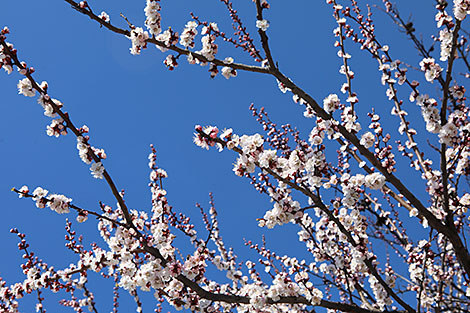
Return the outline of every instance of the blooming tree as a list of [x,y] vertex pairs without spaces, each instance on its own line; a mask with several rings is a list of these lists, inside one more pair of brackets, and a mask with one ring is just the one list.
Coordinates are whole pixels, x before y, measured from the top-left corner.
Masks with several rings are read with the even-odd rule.
[[[76,253],[76,262],[59,270],[37,257],[31,250],[24,234],[15,228],[10,231],[18,236],[23,257],[24,280],[16,283],[0,280],[0,311],[19,312],[22,297],[32,294],[37,297],[37,312],[45,312],[44,299],[49,291],[65,293],[61,304],[78,312],[87,310],[98,312],[100,306],[94,295],[88,273],[97,272],[116,283],[113,313],[118,311],[118,289],[124,289],[134,297],[138,312],[142,311],[141,293],[154,294],[155,311],[163,310],[162,303],[196,312],[317,312],[466,312],[470,310],[470,253],[466,236],[470,229],[469,213],[470,135],[469,113],[464,86],[470,75],[468,33],[464,30],[466,15],[470,13],[470,0],[435,1],[436,34],[433,38],[438,48],[426,47],[411,22],[405,22],[392,2],[384,0],[380,7],[412,41],[420,58],[420,63],[410,65],[395,58],[393,48],[377,35],[371,8],[352,0],[327,0],[336,23],[333,33],[343,81],[338,93],[332,93],[321,99],[302,88],[280,68],[270,45],[270,4],[267,0],[253,0],[256,24],[246,27],[232,1],[221,0],[233,22],[234,34],[230,35],[213,21],[206,21],[193,14],[180,33],[168,26],[161,12],[162,0],[147,0],[144,8],[146,20],[140,24],[124,17],[112,17],[91,3],[64,0],[74,9],[102,27],[130,40],[130,54],[139,55],[154,47],[165,53],[164,66],[173,71],[183,62],[204,67],[212,78],[219,76],[232,80],[241,72],[275,77],[281,93],[291,94],[293,101],[304,107],[304,121],[313,128],[306,138],[292,125],[276,125],[264,108],[249,107],[264,132],[250,135],[212,125],[195,126],[194,143],[201,148],[234,154],[233,173],[248,180],[258,192],[270,198],[272,204],[258,220],[258,226],[267,232],[289,223],[294,224],[309,256],[282,255],[265,246],[248,241],[246,245],[260,256],[253,261],[239,256],[223,242],[212,195],[209,211],[199,206],[205,229],[197,229],[190,218],[174,209],[163,183],[169,174],[158,165],[156,149],[153,145],[149,155],[151,207],[148,211],[130,209],[105,166],[107,156],[104,150],[93,146],[87,125],[76,126],[62,102],[49,93],[49,83],[36,80],[33,67],[26,63],[8,37],[15,29],[3,28],[0,37],[0,65],[8,74],[21,76],[17,85],[19,94],[36,99],[52,122],[46,127],[48,137],[75,136],[79,158],[89,166],[92,177],[105,181],[117,202],[116,206],[100,203],[99,211],[81,207],[80,200],[52,193],[42,187],[13,187],[20,198],[30,198],[38,208],[49,208],[59,214],[68,214],[83,224],[91,215],[97,219],[98,232],[106,244],[86,246],[75,232],[71,220],[66,222],[66,248]],[[352,83],[355,77],[348,47],[358,47],[376,63],[389,107],[392,122],[386,123],[372,105],[363,104]],[[218,51],[222,44],[249,56],[252,63],[240,63]],[[423,181],[416,184],[405,178],[410,174],[398,170],[409,165]],[[187,238],[191,244],[183,258],[175,241],[177,237]],[[211,278],[214,271],[220,271],[226,277],[220,280]],[[417,109],[421,114],[407,114]],[[421,81],[407,78],[414,75]]]

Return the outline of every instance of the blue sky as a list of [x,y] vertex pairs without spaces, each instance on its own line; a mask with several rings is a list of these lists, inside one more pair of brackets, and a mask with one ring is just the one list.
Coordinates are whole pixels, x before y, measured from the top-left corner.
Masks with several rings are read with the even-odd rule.
[[[36,68],[35,79],[48,81],[50,95],[62,101],[76,125],[89,125],[92,145],[106,150],[108,158],[104,163],[119,188],[126,191],[126,203],[131,209],[148,210],[150,206],[147,159],[150,143],[154,144],[158,154],[157,164],[168,172],[169,177],[164,183],[171,203],[175,208],[189,214],[199,226],[197,202],[208,208],[209,192],[213,192],[219,213],[222,234],[227,244],[235,248],[242,260],[254,256],[243,244],[243,238],[260,242],[262,232],[255,221],[271,206],[267,197],[259,195],[246,180],[234,175],[231,168],[236,156],[230,152],[205,151],[192,144],[193,125],[216,125],[221,129],[231,126],[238,134],[250,134],[262,131],[248,109],[250,104],[266,108],[272,120],[281,124],[290,123],[299,128],[306,139],[314,121],[302,117],[303,108],[292,102],[291,95],[280,93],[275,80],[267,75],[239,72],[238,78],[227,80],[221,76],[211,79],[207,69],[180,61],[180,66],[171,73],[162,63],[166,55],[151,46],[139,56],[129,54],[130,41],[122,36],[111,33],[69,7],[65,1],[26,1],[21,4],[10,1],[1,4],[0,21],[12,31],[8,38],[18,50],[20,58]],[[76,259],[64,246],[64,218],[47,209],[37,210],[32,201],[19,199],[9,189],[27,184],[31,190],[40,185],[54,193],[65,194],[81,207],[98,210],[98,200],[115,207],[115,202],[104,181],[93,179],[87,166],[80,161],[73,136],[69,135],[56,139],[46,135],[45,130],[49,120],[36,100],[17,95],[16,85],[21,75],[0,73],[0,93],[2,97],[2,113],[0,117],[0,192],[2,216],[0,220],[0,235],[4,257],[0,257],[0,275],[11,284],[22,279],[20,267],[21,256],[16,247],[17,239],[8,233],[12,226],[27,234],[31,248],[49,263],[60,269]],[[342,61],[336,55],[332,31],[336,24],[330,7],[323,1],[270,1],[271,9],[264,15],[271,23],[268,33],[274,57],[284,72],[319,101],[331,93],[338,93],[345,78],[337,72]],[[359,112],[364,115],[373,107],[379,112],[388,113],[392,107],[381,84],[376,62],[348,41],[347,46],[352,55],[351,66],[356,75],[353,85],[359,97]],[[179,32],[191,18],[188,12],[194,12],[200,19],[218,23],[221,30],[231,33],[230,20],[221,1],[162,1],[162,24]],[[391,54],[416,68],[420,59],[411,44],[384,13],[374,9],[378,35],[391,46]],[[113,23],[125,28],[125,23],[119,16],[120,11],[137,26],[143,26],[145,1],[90,1],[91,7],[98,13],[105,9]],[[295,227],[289,225],[265,232],[268,245],[275,248],[278,253],[305,256],[302,243],[298,242]],[[405,18],[412,12],[416,28],[427,39],[435,31],[433,2],[419,5],[409,1],[396,1]],[[255,8],[250,0],[234,3],[257,44]],[[230,55],[238,62],[252,62],[248,56],[219,41],[219,59]],[[86,236],[86,242],[99,241],[95,220],[91,219],[86,223],[75,228]],[[110,309],[111,297],[111,291],[101,305],[104,311]],[[423,80],[419,73],[409,74]],[[385,122],[396,126],[395,120]],[[437,90],[435,85],[426,88]]]

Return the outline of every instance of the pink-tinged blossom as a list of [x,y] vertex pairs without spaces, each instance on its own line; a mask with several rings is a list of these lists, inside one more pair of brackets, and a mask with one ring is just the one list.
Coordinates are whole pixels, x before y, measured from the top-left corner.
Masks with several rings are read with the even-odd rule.
[[448,25],[450,26],[453,20],[451,16],[450,17],[446,11],[440,11],[436,14],[435,19],[436,23],[437,21],[437,27],[439,28],[443,26],[444,25]]
[[[309,305],[322,305],[323,293],[315,287],[324,277],[346,292],[358,283],[372,294],[373,310],[395,309],[386,286],[416,293],[425,312],[442,302],[436,288],[438,281],[445,287],[455,283],[459,286],[455,294],[449,293],[449,297],[462,296],[467,284],[460,281],[462,271],[445,235],[437,234],[429,243],[423,240],[416,246],[408,242],[406,230],[395,217],[397,212],[386,193],[387,210],[382,210],[380,200],[372,197],[364,188],[383,189],[386,179],[379,171],[395,169],[386,162],[394,158],[390,136],[383,131],[379,115],[371,112],[371,130],[360,137],[360,144],[367,149],[375,147],[376,162],[373,174],[354,174],[351,165],[351,152],[361,148],[355,140],[346,140],[337,151],[337,160],[326,158],[324,139],[339,139],[338,120],[317,118],[308,143],[301,139],[295,128],[285,124],[280,128],[255,112],[267,134],[264,139],[260,134],[237,136],[232,129],[224,130],[220,136],[217,127],[196,127],[194,142],[205,149],[213,146],[237,150],[238,156],[234,169],[236,175],[248,177],[257,190],[266,193],[272,201],[272,207],[258,220],[261,227],[271,228],[291,222],[299,226],[298,236],[311,254],[311,262],[277,254],[263,247],[252,245],[261,256],[257,264],[246,261],[247,273],[232,251],[223,247],[215,217],[215,208],[211,207],[210,215],[202,213],[210,236],[201,239],[187,217],[174,213],[161,180],[169,175],[157,167],[155,150],[149,155],[151,201],[151,214],[130,209],[129,214],[135,228],[127,228],[124,208],[101,207],[103,216],[97,224],[109,251],[94,246],[88,251],[72,237],[69,244],[79,250],[79,261],[57,274],[41,264],[23,270],[28,279],[8,287],[0,280],[0,307],[7,299],[16,313],[17,303],[11,300],[13,294],[16,300],[38,288],[47,288],[60,279],[70,288],[83,288],[87,280],[86,270],[100,272],[107,267],[105,275],[116,276],[117,285],[129,291],[135,298],[141,312],[137,290],[152,291],[159,300],[164,298],[177,309],[196,311],[225,311],[237,308],[241,312],[304,312]],[[430,166],[440,166],[425,158],[422,166],[410,150],[418,146],[411,139],[397,148],[411,160],[410,164],[421,170],[431,202],[427,209],[441,222],[452,211],[458,229],[465,229],[457,223],[468,223],[467,216],[460,215],[470,207],[470,194],[457,191],[459,175],[469,175],[470,155],[467,142],[470,131],[464,86],[449,87],[455,101],[449,105],[449,122],[441,128],[437,101],[417,91],[418,83],[406,80],[406,69],[399,69],[399,61],[389,61],[387,45],[380,48],[374,40],[373,25],[369,16],[360,16],[353,0],[351,9],[334,4],[338,24],[343,25],[344,36],[355,40],[355,32],[340,14],[356,15],[366,42],[361,46],[381,57],[382,84],[387,85],[388,98],[400,101],[393,86],[397,82],[407,84],[412,90],[411,101],[418,101],[428,131],[439,134],[441,141],[448,144],[446,155],[450,193],[449,211],[444,211],[442,203],[443,174]],[[409,277],[397,287],[396,276],[386,260],[372,253],[377,237],[394,244],[409,267]],[[148,0],[146,9],[147,27],[165,47],[176,44],[179,38],[171,29],[161,33],[158,1]],[[330,95],[323,102],[324,110],[330,114],[341,107],[341,123],[349,132],[358,133],[361,128],[352,106],[344,108],[336,95]],[[38,207],[48,206],[57,213],[68,213],[71,199],[61,195],[47,195],[47,191],[39,187],[32,193]],[[210,292],[246,297],[246,303],[231,304],[199,298],[181,279],[181,274]],[[100,159],[106,158],[105,152],[89,145],[88,126],[78,129],[77,146],[81,160],[91,164],[93,153]],[[196,249],[179,260],[173,243],[175,228],[185,234]],[[449,47],[443,45],[455,25],[443,10],[437,19],[448,31],[440,35],[441,57],[448,58]],[[53,107],[63,105],[47,95],[47,84],[40,84],[43,91],[38,100],[47,116],[54,117]],[[201,31],[207,40],[207,58],[214,57],[214,49],[217,26],[210,23]],[[206,267],[211,263],[226,274],[229,283],[219,284],[204,277]],[[197,23],[188,22],[179,43],[186,47],[193,47]],[[435,79],[442,71],[432,58],[420,62],[427,79]],[[214,77],[222,66],[221,73],[226,79],[234,75],[230,66],[234,59],[226,59],[224,64],[211,64],[210,72]],[[93,303],[93,296],[62,302],[78,310]],[[294,189],[314,193],[325,206],[319,205],[313,195],[300,203],[294,199],[303,195]],[[102,178],[104,173],[103,165],[99,162],[92,165],[90,170],[95,177]],[[58,119],[51,123],[51,135],[57,135],[65,124]],[[299,304],[271,303],[285,297],[295,300],[300,294],[304,297]],[[352,104],[358,102],[355,94],[346,83],[341,90],[351,95],[347,101]],[[402,121],[398,130],[412,136],[417,133]],[[147,247],[158,250],[166,261],[147,254]],[[77,222],[87,220],[87,212],[78,209]],[[391,115],[407,116],[398,103]],[[168,55],[165,64],[173,69],[177,58]],[[292,94],[293,101],[305,106],[306,100],[296,94]],[[337,302],[348,301],[347,294],[340,291]],[[135,49],[139,54],[146,44],[145,39]],[[427,220],[421,217],[410,222],[428,224]],[[151,14],[159,26],[148,26]],[[326,300],[335,297],[326,286]],[[342,74],[355,75],[343,65]],[[210,250],[209,241],[214,241],[218,250]],[[190,52],[188,62],[199,63]],[[418,209],[411,209],[410,216],[419,216]],[[279,88],[284,92],[290,90],[279,81]],[[314,116],[314,112],[307,106],[306,116]],[[260,278],[258,264],[267,273]],[[336,189],[321,194],[321,187]],[[261,278],[271,278],[272,283],[266,285]],[[339,57],[347,59],[348,53],[338,52]],[[79,7],[91,11],[85,1]],[[469,1],[454,1],[463,7]],[[362,161],[359,165],[363,172],[366,162]],[[24,185],[19,192],[30,192]],[[1,63],[10,62],[0,55]],[[270,6],[262,0],[263,9]],[[21,69],[20,74],[26,74],[29,70]],[[340,27],[334,32],[340,36]],[[369,235],[374,235],[373,241],[369,241]],[[393,6],[385,0],[388,8]],[[444,259],[446,271],[442,270]],[[389,241],[388,236],[397,238]]]
[[347,76],[351,78],[351,79],[354,78],[354,73],[349,67],[349,65],[347,71],[346,72],[346,68],[345,65],[341,65],[339,72],[339,73]]
[[307,286],[307,291],[303,294],[306,296],[307,300],[309,300],[312,305],[318,305],[320,304],[322,299],[323,299],[323,293],[318,289],[314,287],[313,287],[312,283],[308,282],[307,281],[306,288]]
[[144,10],[146,18],[145,24],[151,35],[157,36],[161,31],[161,17],[159,12],[161,8],[159,2],[158,4],[158,0],[147,0],[145,9]]
[[[0,46],[0,67],[4,67],[2,68],[8,73],[6,74],[11,74],[13,70],[13,69],[10,57],[6,55],[3,51],[4,47]],[[11,49],[14,46],[8,43],[7,44]]]
[[47,131],[46,131],[48,136],[53,136],[58,137],[61,135],[65,135],[68,133],[64,124],[64,120],[61,118],[57,118],[52,120],[50,125],[47,126]]
[[72,199],[68,198],[63,195],[57,194],[51,194],[48,199],[50,200],[47,204],[48,207],[59,214],[69,213],[70,212],[69,205],[72,200]]
[[354,104],[359,102],[358,98],[356,94],[354,94],[350,96],[346,99],[346,103],[347,102],[351,104]]
[[110,22],[110,18],[108,14],[106,12],[102,11],[100,15],[98,17],[102,19],[104,21],[108,23]]
[[175,56],[170,54],[166,58],[163,62],[168,68],[170,71],[174,69],[174,68],[178,66],[178,64],[177,60]]
[[212,30],[217,32],[219,31],[218,27],[216,23],[211,23],[207,26],[204,26],[201,33],[204,36],[201,38],[202,48],[198,53],[202,55],[211,62],[215,57],[215,53],[216,55],[218,51],[218,46],[215,42],[215,35],[211,34]]
[[258,160],[259,166],[265,168],[275,168],[277,165],[277,159],[276,150],[264,150],[264,151],[260,153]]
[[18,88],[18,93],[28,97],[32,97],[36,95],[35,94],[36,90],[34,89],[33,88],[31,81],[27,78],[23,78],[23,79],[19,81],[17,86]]
[[456,85],[452,86],[450,90],[453,97],[455,97],[457,99],[462,99],[465,95],[466,90],[464,86],[463,86]]
[[361,126],[357,120],[357,116],[352,108],[353,107],[347,106],[344,110],[341,115],[342,123],[345,128],[350,132],[358,132],[361,130]]
[[290,91],[290,89],[283,84],[283,83],[278,80],[277,79],[278,86],[280,90],[283,93],[287,93],[285,92]]
[[341,201],[344,206],[348,208],[354,208],[359,200],[361,195],[361,188],[365,182],[365,175],[359,174],[352,176],[348,174],[343,174],[341,178],[341,187],[344,195]]
[[187,60],[189,64],[195,64],[199,62],[198,59],[194,58],[194,55],[190,52],[187,57]]
[[338,134],[334,129],[337,122],[331,119],[327,120],[324,120],[320,118],[317,118],[317,124],[312,130],[309,137],[309,141],[312,145],[316,146],[322,144],[325,137],[326,134],[328,138],[329,139],[336,139],[338,135]]
[[141,52],[141,50],[146,48],[147,42],[146,42],[149,38],[148,32],[143,30],[144,29],[140,27],[136,27],[130,31],[130,37],[128,37],[131,41],[132,46],[130,49],[130,53],[134,55],[139,55]]
[[468,175],[470,172],[470,152],[468,148],[464,148],[464,149],[461,153],[461,157],[458,162],[455,170],[456,174],[463,175]]
[[366,133],[362,135],[360,142],[360,144],[367,148],[371,148],[374,145],[376,137],[375,139],[375,135],[370,132],[366,132]]
[[409,212],[409,216],[411,217],[415,217],[418,216],[418,212],[419,213],[417,209],[416,208],[412,208]]
[[428,82],[432,82],[439,76],[442,71],[442,68],[437,64],[433,58],[424,58],[419,64],[421,68],[422,71],[425,72],[425,77]]
[[198,24],[194,21],[191,21],[187,22],[183,31],[181,34],[180,39],[180,44],[185,47],[188,48],[194,48],[195,42],[194,44],[194,40],[198,32],[197,30]]
[[368,280],[371,288],[377,301],[377,303],[378,307],[382,310],[384,310],[386,306],[388,306],[392,304],[392,300],[383,286],[377,279],[375,276],[370,275]]
[[460,199],[459,201],[462,206],[464,206],[464,212],[466,212],[468,208],[469,206],[470,208],[470,193],[465,193]]
[[247,173],[252,173],[254,172],[256,167],[253,158],[244,155],[240,155],[242,156],[239,156],[235,164],[234,165],[233,170],[236,175],[241,177],[245,175]]
[[382,188],[385,184],[385,178],[382,174],[378,173],[374,173],[367,175],[365,178],[365,186],[372,189],[376,190]]
[[48,193],[48,191],[40,187],[37,187],[33,192],[33,200],[37,201],[36,202],[36,206],[39,208],[44,208],[46,204],[47,201],[45,199]]
[[99,158],[102,159],[106,159],[107,157],[106,153],[105,153],[104,149],[94,148],[96,147],[91,147],[91,150],[92,148],[94,154]]
[[465,19],[466,15],[469,14],[470,10],[470,1],[466,0],[454,0],[454,5],[453,12],[456,19],[461,21]]
[[340,101],[337,95],[335,94],[331,94],[323,100],[323,107],[326,112],[331,113],[332,113],[339,108],[340,102]]
[[49,99],[51,98],[47,95],[45,95],[41,94],[38,99],[38,103],[43,107],[44,111],[44,115],[53,118],[57,116],[57,115],[58,114],[54,113],[54,109],[53,106],[47,101],[49,100],[53,101],[55,105],[59,108],[62,107],[62,103],[58,100],[54,99]]
[[202,128],[202,126],[198,125],[195,126],[196,133],[194,133],[194,137],[193,140],[196,145],[200,147],[205,149],[209,149],[209,146],[214,146],[215,142],[201,135],[199,132],[204,132],[202,133],[206,134],[209,138],[216,139],[219,131],[217,127],[209,126]]
[[84,137],[80,136],[78,136],[77,139],[77,148],[79,152],[79,155],[82,161],[87,164],[90,164],[92,160],[88,155],[88,145],[86,142]]
[[96,162],[98,163],[93,163],[90,168],[91,174],[92,174],[94,178],[101,179],[103,179],[104,168],[101,162]]
[[218,25],[216,23],[212,22],[207,26],[204,26],[202,30],[202,34],[204,35],[209,34],[212,32],[210,31],[214,31],[218,32],[219,30]]
[[20,194],[19,192],[18,196],[19,198],[23,198],[25,195],[29,193],[29,188],[25,185],[23,186],[19,189]]
[[452,122],[450,121],[442,127],[439,133],[439,136],[440,142],[445,144],[451,146],[453,145],[453,141],[456,137],[458,134],[458,127]]
[[338,20],[337,18],[337,23],[340,25],[344,26],[346,23],[346,19],[344,18],[339,18]]
[[236,77],[238,72],[230,67],[226,66],[222,68],[221,72],[223,76],[227,79],[229,79],[231,77]]
[[339,49],[337,53],[338,57],[348,59],[352,58],[350,57],[352,56],[348,53],[342,53],[344,52],[340,50]]
[[424,95],[419,95],[416,99],[417,104],[421,107],[423,118],[426,123],[426,128],[428,132],[435,133],[439,133],[440,129],[441,129],[440,120],[439,110],[437,108],[437,103],[435,99],[431,98],[426,94]]
[[175,32],[170,28],[161,33],[155,37],[156,39],[157,40],[163,43],[165,47],[158,45],[155,46],[161,51],[164,52],[168,51],[167,47],[174,45],[178,42],[178,37],[179,39],[178,33]]
[[265,30],[266,32],[269,26],[269,22],[265,19],[261,20],[257,20],[256,23],[256,27],[261,30],[265,32]]
[[233,132],[232,129],[228,129],[221,135],[221,139],[225,140],[227,149],[231,150],[239,145],[240,139],[238,135],[231,133]]
[[264,141],[264,140],[260,134],[257,134],[253,135],[244,135],[240,137],[240,146],[244,154],[251,155],[256,154],[257,151],[262,148]]
[[224,129],[220,135],[219,138],[225,141],[226,141],[230,140],[233,134],[233,129],[231,128],[227,129]]
[[445,29],[440,30],[439,34],[440,48],[441,49],[440,54],[440,60],[442,61],[446,61],[450,56],[452,45],[452,40],[453,38],[452,33],[449,29],[445,28]]
[[82,223],[86,221],[88,218],[88,213],[84,211],[82,211],[77,215],[76,220],[78,223]]
[[210,61],[211,61],[215,58],[215,54],[216,54],[218,50],[218,46],[214,43],[215,37],[212,35],[206,35],[201,38],[202,45],[202,49],[197,52],[202,55]]

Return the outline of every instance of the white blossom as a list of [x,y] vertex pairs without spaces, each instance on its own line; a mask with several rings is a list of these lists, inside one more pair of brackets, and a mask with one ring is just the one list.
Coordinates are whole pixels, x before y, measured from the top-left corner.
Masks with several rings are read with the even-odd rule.
[[139,55],[142,49],[146,48],[146,41],[148,40],[149,36],[147,31],[145,31],[140,27],[136,27],[130,31],[131,36],[130,34],[129,40],[130,38],[132,46],[130,49],[130,53],[134,55]]
[[98,163],[93,163],[90,168],[91,174],[92,174],[94,178],[101,179],[103,179],[104,168],[101,162],[96,162]]
[[69,205],[72,200],[73,199],[68,198],[63,195],[57,194],[53,194],[49,196],[49,200],[50,200],[47,204],[50,208],[52,210],[60,214],[67,213],[69,213]]
[[323,107],[326,112],[331,113],[335,111],[339,107],[340,101],[337,95],[335,94],[331,94],[323,100]]
[[161,17],[159,12],[160,10],[160,4],[155,0],[147,0],[145,9],[144,10],[146,18],[145,24],[151,35],[157,36],[161,31]]
[[33,192],[33,200],[37,201],[36,202],[36,206],[39,208],[44,208],[46,203],[47,202],[43,200],[47,197],[48,191],[40,187],[37,187]]
[[367,148],[367,149],[372,148],[375,142],[375,138],[374,134],[370,132],[366,132],[366,133],[362,135],[360,142],[360,144]]
[[440,142],[450,146],[453,145],[453,140],[458,134],[458,129],[456,125],[450,121],[442,127],[439,133],[439,136]]
[[180,44],[184,46],[185,47],[189,47],[193,48],[194,46],[194,39],[196,36],[198,32],[197,31],[197,23],[194,21],[189,21],[185,26],[185,27],[180,37]]
[[100,15],[98,17],[102,19],[104,21],[109,23],[110,22],[110,18],[108,14],[106,12],[102,11]]
[[432,82],[438,77],[442,71],[442,68],[437,64],[433,58],[424,58],[419,64],[421,68],[421,70],[425,72],[425,77],[427,81]]
[[383,187],[385,183],[385,178],[382,174],[378,173],[374,173],[367,175],[365,178],[365,186],[372,189],[379,189]]
[[18,93],[28,97],[32,97],[36,95],[35,94],[36,90],[34,89],[33,88],[31,81],[27,78],[22,78],[24,79],[20,80],[17,86],[18,88]]
[[256,26],[259,30],[260,29],[265,32],[268,28],[269,26],[269,22],[265,19],[261,20],[257,20],[256,22]]
[[467,0],[454,0],[454,5],[453,12],[456,19],[461,21],[461,20],[465,19],[466,15],[470,13],[470,2]]
[[237,74],[236,70],[235,70],[230,67],[226,66],[222,68],[221,72],[223,76],[227,79],[229,79],[231,77],[236,77],[237,75]]

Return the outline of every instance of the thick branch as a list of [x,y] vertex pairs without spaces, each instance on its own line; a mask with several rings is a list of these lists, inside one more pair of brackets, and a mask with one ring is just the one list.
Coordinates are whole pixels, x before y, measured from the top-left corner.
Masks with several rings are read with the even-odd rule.
[[[360,141],[355,134],[347,131],[345,127],[339,124],[337,126],[340,133],[358,149],[359,153],[365,157],[377,170],[381,172],[390,183],[411,203],[428,222],[430,226],[447,237],[453,245],[454,250],[461,265],[465,272],[470,275],[470,255],[458,234],[450,226],[445,225],[430,212],[402,182],[394,175],[381,165],[380,161],[376,158],[372,152],[360,144]],[[320,106],[314,99],[279,71],[274,68],[273,74],[276,78],[294,93],[306,101],[308,106],[320,117],[326,120],[332,119],[332,116],[325,111]]]
[[[266,33],[266,32],[261,29],[257,29],[260,36],[262,44],[262,46],[269,64],[269,68],[272,69],[276,68],[276,66],[272,56],[268,42],[268,37]],[[261,5],[261,1],[260,0],[256,0],[257,18],[259,21],[263,20],[263,16],[262,11],[263,9]]]
[[[258,162],[255,163],[257,167],[273,176],[276,179],[286,184],[290,187],[302,193],[313,201],[318,208],[327,215],[329,219],[333,221],[341,232],[346,236],[349,243],[354,247],[359,247],[360,245],[353,237],[350,232],[346,229],[339,219],[331,212],[321,199],[307,188],[302,187],[288,179],[282,177],[274,171],[272,169],[260,166]],[[383,279],[378,272],[373,262],[370,258],[366,258],[364,262],[370,272],[379,282],[391,297],[396,300],[408,312],[413,313],[416,311],[400,298],[393,290]],[[202,131],[197,131],[200,135],[207,139],[218,143],[226,147],[226,142],[218,138],[213,139]],[[234,151],[243,156],[243,151],[237,147],[232,147]]]

